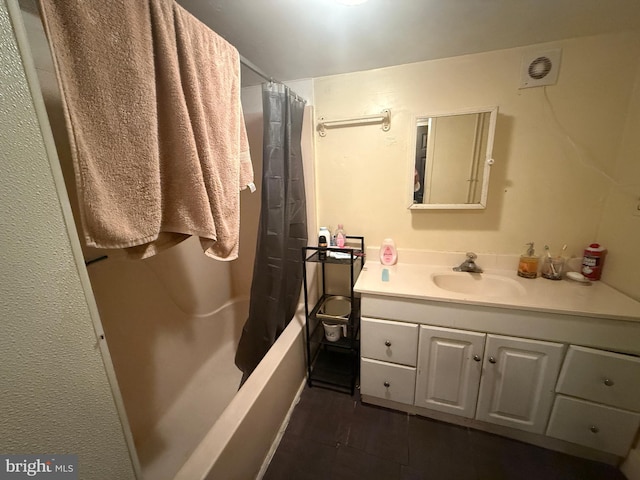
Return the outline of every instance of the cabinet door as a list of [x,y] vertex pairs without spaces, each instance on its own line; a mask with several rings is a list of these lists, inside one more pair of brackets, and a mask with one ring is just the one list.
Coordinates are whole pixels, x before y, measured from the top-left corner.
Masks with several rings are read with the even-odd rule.
[[482,366],[481,362],[486,334],[422,325],[420,329],[417,381],[416,386],[415,405],[421,407],[454,414],[470,418],[474,417]]
[[479,394],[476,419],[536,433],[543,433],[553,404],[555,384],[561,364],[564,348],[562,344],[494,335],[487,335],[482,377]]

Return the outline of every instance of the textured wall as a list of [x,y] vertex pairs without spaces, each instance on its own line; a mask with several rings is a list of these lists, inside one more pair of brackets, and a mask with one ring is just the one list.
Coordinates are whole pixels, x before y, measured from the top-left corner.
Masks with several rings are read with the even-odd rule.
[[80,477],[84,479],[134,479],[133,469],[91,321],[53,179],[20,57],[9,19],[5,2],[0,2],[0,150],[2,157],[2,174],[0,178],[2,209],[0,224],[0,319],[2,330],[0,337],[0,453],[74,453],[79,455]]

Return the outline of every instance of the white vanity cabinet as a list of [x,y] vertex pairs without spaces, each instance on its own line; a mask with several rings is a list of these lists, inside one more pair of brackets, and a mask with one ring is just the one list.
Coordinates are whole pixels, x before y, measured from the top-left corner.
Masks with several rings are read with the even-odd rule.
[[[365,294],[362,298],[361,359],[360,387],[363,402],[388,407],[480,429],[550,448],[612,463],[626,455],[640,427],[640,359],[640,323],[459,304]],[[628,354],[614,353],[607,350],[627,350]],[[584,342],[583,346],[575,345],[575,339]]]
[[544,279],[522,280],[512,272],[474,275],[439,266],[454,264],[456,259],[434,254],[408,251],[402,255],[411,261],[388,267],[371,262],[358,279],[354,290],[361,295],[361,394],[363,402],[470,427],[571,454],[615,464],[627,454],[640,429],[640,303],[598,281],[588,286],[567,281],[554,282]]

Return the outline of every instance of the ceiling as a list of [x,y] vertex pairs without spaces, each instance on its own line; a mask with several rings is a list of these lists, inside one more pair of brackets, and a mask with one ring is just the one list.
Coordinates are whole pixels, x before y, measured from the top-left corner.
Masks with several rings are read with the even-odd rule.
[[[177,0],[180,4],[236,47],[240,54],[277,80],[291,80],[323,76],[540,43],[573,37],[640,29],[640,0],[371,0],[359,6],[338,5],[334,0]],[[242,73],[244,86],[258,84],[263,80],[244,67]]]

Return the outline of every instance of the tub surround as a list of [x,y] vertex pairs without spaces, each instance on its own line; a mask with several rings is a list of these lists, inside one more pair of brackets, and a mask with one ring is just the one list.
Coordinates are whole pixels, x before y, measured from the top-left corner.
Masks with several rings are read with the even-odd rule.
[[[374,261],[368,262],[355,285],[362,298],[361,363],[361,395],[365,402],[469,426],[567,453],[616,464],[627,455],[640,424],[640,391],[635,380],[640,373],[640,304],[600,281],[587,285],[567,280],[525,279],[516,276],[517,255],[479,255],[477,263],[486,273],[453,272],[452,268],[464,260],[466,254],[414,251],[399,251],[400,264],[386,267]],[[488,283],[488,289],[476,289],[475,281]],[[384,268],[388,270],[388,281],[382,281]],[[374,259],[378,249],[370,249],[369,256]]]

